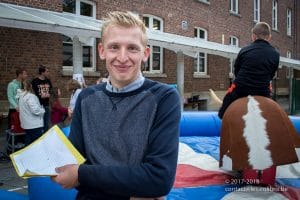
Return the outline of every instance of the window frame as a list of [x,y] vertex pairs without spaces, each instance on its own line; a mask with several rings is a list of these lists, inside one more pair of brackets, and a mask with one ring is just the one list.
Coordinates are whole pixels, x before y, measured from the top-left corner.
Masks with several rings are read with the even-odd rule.
[[[203,76],[207,75],[207,53],[203,52],[197,52],[197,56],[198,57],[194,58],[194,66],[195,64],[195,60],[197,64],[197,68],[196,66],[197,70],[195,72],[194,68],[195,69],[193,65],[193,71],[195,76]],[[204,62],[203,71],[198,70],[200,69],[200,62],[201,64],[200,60],[203,59],[204,59],[203,64]],[[203,56],[201,55],[200,57],[200,54],[203,54]]]
[[[96,3],[92,1],[84,0],[76,0],[76,14],[79,14],[80,15],[80,10],[81,12],[80,7],[81,5],[80,4],[81,2],[91,5],[93,9],[92,13],[93,15],[91,17],[95,19],[96,19]],[[82,16],[88,17],[90,16],[81,15]]]
[[199,2],[207,4],[210,4],[210,0],[196,0]]
[[[207,41],[208,37],[207,38],[208,32],[206,29],[200,27],[196,27],[193,29],[197,31],[197,35],[196,36],[194,35],[195,38],[200,39]],[[204,38],[201,38],[200,35],[200,31],[203,31],[205,35],[204,34]]]
[[[229,39],[229,45],[232,46],[239,47],[239,38],[235,36],[230,36]],[[233,44],[233,42],[235,39],[236,44]]]
[[[62,35],[63,47],[63,63],[63,67],[67,69],[68,68],[73,67],[73,43],[72,38],[69,37],[65,35]],[[70,51],[64,51],[64,47],[65,45],[63,44],[66,44],[72,48],[71,52],[72,54],[72,66],[70,65],[64,65],[65,60],[64,59],[64,55],[65,55],[64,53],[67,52],[67,53]],[[67,41],[63,40],[66,38]],[[69,38],[71,41],[68,41]],[[67,60],[69,60],[68,58]]]
[[286,55],[287,58],[291,59],[292,57],[292,52],[289,50],[287,50]]
[[254,13],[254,17],[253,18],[254,22],[260,22],[260,0],[254,0],[254,7],[253,11]]
[[272,0],[272,30],[276,30],[277,32],[278,28],[278,1],[276,0]]
[[[150,54],[147,62],[149,66],[149,70],[145,70],[145,68],[143,69],[143,73],[154,74],[162,74],[163,72],[163,51],[164,51],[163,47],[154,45],[148,45],[149,49],[150,47]],[[148,18],[149,26],[150,27],[146,27],[150,30],[160,31],[163,32],[164,25],[163,24],[163,19],[159,17],[153,15],[147,14],[145,14],[142,16],[144,21],[144,18]],[[153,51],[153,50],[156,46],[157,47],[160,49],[160,53],[159,58],[160,59],[159,70],[154,70],[153,67],[154,67],[153,64],[154,60],[153,59],[155,53],[158,53]],[[153,21],[156,20],[160,22],[160,30],[157,30],[153,29]]]
[[292,27],[291,29],[292,23],[292,9],[288,8],[287,9],[287,22],[286,20],[287,26],[287,35],[290,36],[291,36],[292,30],[291,31]]
[[[64,12],[66,13],[75,15],[79,15],[82,17],[91,18],[96,19],[96,3],[92,1],[84,0],[76,0],[75,5],[75,13],[68,12]],[[91,47],[91,63],[92,61],[91,66],[87,67],[82,66],[83,71],[92,72],[96,71],[96,51],[97,47],[96,42],[96,38],[91,38],[89,43],[93,45],[82,44],[82,53],[84,53],[84,47]],[[80,10],[81,2],[84,3],[91,5],[92,5],[92,17],[83,15],[80,14],[81,8]],[[74,67],[74,62],[72,66],[67,66],[63,65],[63,72],[64,70],[68,71],[72,71]],[[66,43],[70,44],[71,43],[73,47],[73,38],[71,38],[72,42],[66,42]],[[82,61],[84,61],[84,58],[82,54]],[[65,42],[63,41],[63,46]],[[70,37],[68,36],[66,35],[66,37]],[[74,57],[74,53],[73,51],[73,55]]]
[[[203,76],[207,75],[207,53],[203,52],[197,52],[197,56],[198,57],[194,58],[193,69],[194,76]],[[194,27],[194,31],[196,31],[196,35],[194,35],[194,37],[200,40],[204,40],[207,41],[208,37],[208,31],[205,29],[201,27]],[[204,62],[203,71],[200,71],[200,60],[203,59],[204,59],[203,64]],[[200,31],[203,31],[204,33],[204,38],[200,37]],[[195,69],[195,61],[197,63],[196,72]],[[203,54],[203,56],[200,56],[200,54]]]
[[234,58],[230,58],[229,61],[229,69],[230,67],[229,72],[229,78],[233,78],[234,76],[234,66],[236,59]]
[[[238,0],[230,0],[230,13],[237,14],[239,14],[239,10],[238,7],[239,9],[239,4]],[[234,6],[235,4],[235,8]]]
[[[229,73],[229,77],[232,78],[234,77],[234,68],[235,60],[237,59],[231,58],[230,57],[229,64],[229,68],[230,66]],[[230,46],[239,47],[239,38],[235,36],[230,36],[229,39],[229,44]],[[232,44],[234,43],[231,41],[235,40],[236,42],[236,44]]]

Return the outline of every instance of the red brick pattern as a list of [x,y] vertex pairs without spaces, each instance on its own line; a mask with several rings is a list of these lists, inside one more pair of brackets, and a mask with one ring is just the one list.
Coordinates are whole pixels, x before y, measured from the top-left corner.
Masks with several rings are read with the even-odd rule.
[[[167,1],[151,0],[116,0],[112,1],[106,0],[95,0],[97,7],[97,19],[103,18],[108,11],[119,10],[125,11],[127,10],[132,11],[141,15],[146,14],[157,16],[163,19],[164,31],[167,32],[186,36],[193,37],[194,33],[194,27],[198,27],[205,28],[208,32],[208,40],[211,41],[221,43],[223,34],[225,44],[229,44],[229,36],[236,36],[239,40],[240,48],[246,45],[250,42],[251,36],[250,31],[254,24],[253,19],[253,1],[239,1],[239,15],[230,14],[229,9],[229,1],[212,1],[208,4],[195,0],[171,0]],[[64,96],[68,98],[69,94],[65,90],[65,82],[72,77],[68,76],[62,76],[62,41],[60,35],[58,34],[0,27],[0,68],[1,72],[0,87],[0,100],[6,100],[6,87],[8,82],[15,77],[15,68],[19,66],[27,67],[31,78],[37,74],[37,65],[42,64],[48,66],[51,70],[52,79],[55,85],[63,89]],[[226,90],[229,85],[229,60],[223,57],[212,55],[208,55],[208,74],[211,78],[194,78],[193,73],[193,58],[185,56],[185,93],[206,91],[210,88],[217,90]],[[286,50],[292,51],[292,57],[300,59],[300,25],[295,31],[295,6],[293,0],[286,0],[284,1],[278,1],[278,31],[272,31],[273,39],[271,43],[280,51],[281,56],[286,56]],[[2,2],[61,12],[62,8],[62,0],[0,0]],[[163,67],[166,77],[152,78],[152,79],[168,83],[176,83],[176,55],[173,51],[165,50]],[[271,24],[271,16],[272,0],[261,1],[261,21],[265,21]],[[286,8],[292,8],[292,38],[286,35]],[[285,79],[286,71],[284,68],[279,71],[279,78],[277,82],[277,87],[287,87],[289,81]],[[104,74],[105,68],[102,61],[97,57],[97,70]],[[182,21],[188,21],[188,30],[182,30],[181,24]],[[86,77],[87,83],[90,84],[94,83],[97,77]],[[300,3],[296,3],[298,11],[297,16],[299,25],[300,17]],[[300,77],[300,73],[296,72],[295,74]],[[295,37],[296,30],[299,36]]]

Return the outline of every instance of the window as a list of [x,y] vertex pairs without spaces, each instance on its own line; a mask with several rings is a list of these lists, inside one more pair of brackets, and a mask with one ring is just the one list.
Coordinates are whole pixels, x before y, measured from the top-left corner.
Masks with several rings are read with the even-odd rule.
[[234,76],[234,66],[236,59],[232,58],[230,58],[229,61],[229,69],[230,67],[229,72],[229,78],[233,78]]
[[230,12],[236,14],[238,14],[238,0],[230,0]]
[[94,16],[93,5],[85,2],[80,2],[80,15],[91,17],[93,17]]
[[146,27],[152,30],[155,30],[162,31],[163,24],[162,19],[161,19],[157,17],[148,15],[144,15],[143,18],[144,23]]
[[229,41],[229,45],[238,47],[239,46],[239,42],[238,38],[234,36],[230,36]]
[[287,11],[287,35],[290,36],[291,36],[291,17],[292,17],[291,13],[291,9],[288,8]]
[[194,74],[205,75],[207,74],[207,54],[205,53],[200,52],[197,54],[197,58],[194,59]]
[[62,38],[63,36],[63,66],[73,66],[73,46],[72,39],[68,37],[63,35]]
[[[207,54],[202,52],[198,52],[197,56],[194,60],[194,74],[201,75],[207,75]],[[202,40],[207,40],[207,30],[199,27],[195,27],[194,30],[194,34],[195,38],[204,39]]]
[[92,57],[93,53],[92,50],[93,50],[91,46],[85,46],[81,47],[83,48],[83,67],[92,67],[93,62],[91,61],[93,60]]
[[[73,67],[73,42],[71,38],[64,35],[63,36],[63,65],[65,69],[72,69]],[[89,71],[94,70],[94,60],[95,50],[94,46],[82,45],[82,54],[83,68],[85,71]]]
[[[229,45],[237,47],[239,46],[239,41],[237,37],[235,36],[230,36],[229,41]],[[229,66],[230,68],[229,73],[229,77],[232,78],[233,78],[234,74],[233,76],[234,72],[234,67],[235,59],[231,58],[230,61],[230,66]]]
[[[143,71],[145,72],[154,73],[162,73],[163,71],[162,66],[163,68],[163,48],[159,46],[149,45],[150,48],[152,53],[151,53],[149,58],[147,62],[145,63]],[[157,17],[149,15],[144,15],[143,18],[144,23],[146,27],[152,30],[163,31],[163,20]]]
[[291,51],[288,50],[286,56],[287,58],[291,58]]
[[75,14],[76,12],[76,1],[74,0],[63,0],[63,11],[65,12],[69,12]]
[[260,0],[254,0],[254,20],[255,22],[259,22],[260,20]]
[[278,5],[277,0],[273,0],[272,5],[272,29],[274,30],[278,30],[277,23],[277,16],[278,18],[277,13],[277,9]]
[[63,0],[63,10],[64,12],[68,12],[79,15],[96,18],[96,7],[95,3],[90,1],[84,0]]
[[210,3],[210,0],[197,0],[200,2],[208,4]]
[[207,30],[206,30],[202,28],[197,27],[195,28],[194,29],[194,37],[202,39],[207,40]]
[[[96,7],[95,3],[90,1],[84,0],[63,0],[63,11],[78,15],[95,18],[96,16]],[[86,71],[95,71],[96,69],[96,40],[95,38],[91,38],[89,42],[89,45],[86,44],[82,44],[80,48],[82,48],[82,52],[83,70]],[[67,70],[72,70],[73,68],[73,39],[63,35],[63,68]]]

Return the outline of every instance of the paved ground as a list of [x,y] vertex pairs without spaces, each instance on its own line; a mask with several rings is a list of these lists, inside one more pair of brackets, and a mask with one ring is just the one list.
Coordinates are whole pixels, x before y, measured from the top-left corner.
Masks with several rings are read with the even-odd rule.
[[[11,161],[6,162],[0,161],[0,189],[12,191],[24,194],[27,194],[27,180],[20,178],[16,173],[13,166]],[[1,122],[0,127],[0,152],[6,152],[6,141],[5,128],[7,123],[5,119],[4,121]]]

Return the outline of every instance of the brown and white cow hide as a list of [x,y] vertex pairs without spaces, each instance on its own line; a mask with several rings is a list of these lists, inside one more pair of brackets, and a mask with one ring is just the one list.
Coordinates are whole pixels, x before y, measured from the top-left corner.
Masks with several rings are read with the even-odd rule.
[[298,162],[300,159],[300,138],[288,116],[276,102],[269,98],[258,96],[248,96],[234,101],[227,109],[223,117],[221,130],[220,149],[220,167],[226,170],[240,170],[249,169],[262,170],[272,166],[276,166]]

